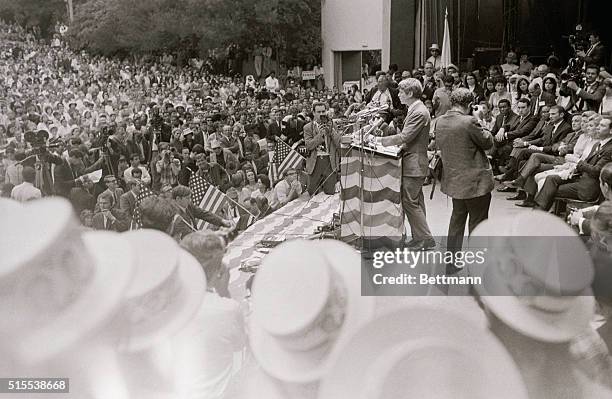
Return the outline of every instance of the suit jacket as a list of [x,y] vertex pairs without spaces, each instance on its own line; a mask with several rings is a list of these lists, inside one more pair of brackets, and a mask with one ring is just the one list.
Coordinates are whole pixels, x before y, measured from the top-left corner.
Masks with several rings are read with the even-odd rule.
[[458,111],[450,110],[444,115],[438,118],[436,124],[436,145],[441,152],[442,166],[441,191],[454,199],[466,199],[479,197],[491,192],[494,187],[494,182],[492,169],[485,152],[493,146],[494,142],[493,136],[490,132],[483,130],[476,118],[462,114]]
[[586,103],[586,110],[598,112],[603,98],[605,95],[606,89],[605,85],[600,82],[594,82],[596,83],[590,86],[585,89],[581,89],[579,93],[577,92],[572,92],[571,101],[569,105],[569,109],[572,109],[574,105],[580,110],[582,110],[583,104]]
[[554,153],[553,146],[557,147],[560,142],[566,138],[566,136],[572,132],[571,124],[565,121],[563,121],[553,133],[554,124],[550,130],[550,135],[543,138],[543,152],[549,154]]
[[539,97],[531,99],[531,103],[530,114],[534,116],[539,116],[540,110],[543,106],[552,106],[556,105],[556,100],[555,96],[547,92],[542,91]]
[[121,211],[131,219],[136,205],[136,196],[131,190],[121,195],[120,200],[120,207]]
[[104,219],[104,215],[100,212],[94,214],[92,221],[92,227],[96,230],[106,230],[120,232],[127,231],[129,227],[129,222],[126,221],[123,214],[118,210],[112,209],[111,212],[116,219],[115,223],[109,221],[105,226]]
[[538,122],[538,118],[531,115],[529,115],[521,121],[519,116],[517,122],[514,128],[506,132],[507,140],[513,140],[517,138],[521,138],[526,136],[533,131],[536,126]]
[[280,137],[281,133],[281,129],[280,122],[274,121],[270,121],[267,126],[267,136],[269,136]]
[[78,171],[71,166],[67,160],[62,159],[62,162],[54,168],[54,185],[55,193],[68,199],[70,198],[70,190],[75,187],[75,180],[80,176],[92,172],[101,168],[102,164],[102,158],[89,167],[83,170]]
[[[113,197],[116,198],[116,202],[115,202],[111,205],[114,207],[118,207],[119,205],[120,198],[124,193],[123,189],[119,188],[117,188],[114,193],[107,189],[102,192],[105,193],[107,192],[113,194]],[[101,193],[98,197],[103,194]]]
[[494,135],[497,134],[500,129],[504,126],[509,126],[509,129],[506,130],[510,131],[515,130],[518,126],[520,119],[517,114],[510,110],[508,115],[504,116],[500,114],[496,116],[496,119],[493,128],[492,132]]
[[559,146],[561,143],[565,144],[567,153],[573,153],[574,148],[578,139],[582,134],[582,133],[581,129],[577,131],[573,131],[568,134],[559,144],[559,145],[553,145],[553,152],[557,153],[559,149]]
[[403,150],[402,169],[403,176],[418,177],[424,177],[428,175],[428,159],[427,150],[429,139],[429,131],[431,119],[429,112],[425,105],[419,99],[408,108],[402,131],[398,134],[395,134],[387,137],[383,137],[381,141],[384,146],[395,145],[401,145]]
[[[305,146],[308,151],[310,151],[310,154],[306,161],[305,172],[310,175],[313,172],[317,158],[317,147],[325,142],[325,135],[324,128],[315,129],[314,122],[310,122],[304,126],[304,136]],[[340,158],[337,152],[340,147],[341,133],[334,129],[333,128],[329,134],[328,139],[330,162],[335,171],[338,167]]]
[[541,138],[544,133],[545,129],[547,129],[550,124],[546,121],[540,119],[532,131],[526,136],[522,139],[526,142],[530,142],[537,139]]
[[[142,144],[142,148],[144,155],[144,159],[142,159],[142,164],[146,165],[150,163],[151,159],[151,144],[147,140],[143,138],[140,143]],[[135,153],[140,155],[141,153],[140,149],[137,143],[133,140],[127,140],[127,150],[130,155]]]
[[181,239],[186,235],[196,230],[197,230],[197,219],[201,219],[213,225],[221,226],[222,220],[220,217],[210,212],[204,210],[192,204],[185,209],[178,206],[175,207],[176,215],[171,224],[169,233],[174,237]]
[[599,66],[604,66],[605,62],[606,54],[606,49],[604,45],[600,42],[593,48],[588,49],[584,58],[586,65],[591,65],[591,64]]
[[571,125],[564,121],[563,120],[553,135],[554,125],[555,124],[549,123],[543,130],[541,137],[530,142],[532,145],[544,147],[544,152],[550,153],[552,149],[552,145],[561,141],[565,136],[571,132]]
[[602,194],[599,185],[599,177],[601,170],[607,163],[612,162],[612,140],[610,140],[597,151],[589,155],[589,157],[584,161],[579,162],[576,167],[576,171],[580,174],[578,179],[574,182],[577,186],[583,198],[595,199]]

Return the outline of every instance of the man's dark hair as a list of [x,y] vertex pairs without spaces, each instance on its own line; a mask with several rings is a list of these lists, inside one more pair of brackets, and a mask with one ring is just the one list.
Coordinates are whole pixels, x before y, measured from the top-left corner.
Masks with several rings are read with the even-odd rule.
[[498,101],[498,105],[504,103],[508,105],[509,108],[511,105],[510,101],[506,98],[503,98]]
[[175,199],[190,196],[191,194],[191,189],[188,187],[180,185],[178,185],[172,189],[172,198]]
[[[517,102],[519,103],[523,103],[527,105],[528,108],[530,105],[530,100],[527,98],[523,98],[525,97],[518,99]],[[500,101],[501,103],[501,100]]]
[[562,106],[558,105],[553,105],[555,106],[550,107],[550,110],[556,109],[561,115],[565,116],[566,112],[566,111]]
[[137,175],[142,176],[143,171],[139,168],[133,168],[131,171],[132,178],[133,177],[137,177]]
[[591,69],[595,69],[598,73],[599,72],[599,68],[598,66],[593,64],[590,64],[586,66],[585,70]]
[[143,228],[150,228],[166,232],[170,225],[176,212],[176,210],[171,201],[161,197],[148,197],[142,200],[140,204],[140,208],[142,216],[142,220]]
[[446,85],[446,83],[450,84],[454,84],[454,78],[450,75],[446,75],[443,79],[443,81]]
[[130,154],[130,160],[133,160],[134,158],[138,158],[139,162],[140,160],[140,155],[137,153],[134,153]]

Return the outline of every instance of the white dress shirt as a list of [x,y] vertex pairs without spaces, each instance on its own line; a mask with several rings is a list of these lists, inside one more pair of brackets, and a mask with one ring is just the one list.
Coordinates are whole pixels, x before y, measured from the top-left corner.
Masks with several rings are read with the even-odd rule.
[[30,200],[37,199],[42,197],[41,191],[38,188],[34,187],[32,183],[27,182],[23,182],[12,189],[11,194],[11,198],[12,198],[20,202],[25,202]]

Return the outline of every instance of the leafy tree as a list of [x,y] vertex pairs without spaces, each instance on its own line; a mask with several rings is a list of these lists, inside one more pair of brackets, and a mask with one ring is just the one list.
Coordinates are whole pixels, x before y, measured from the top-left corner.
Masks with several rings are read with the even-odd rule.
[[52,33],[56,21],[62,21],[66,18],[67,10],[65,0],[0,0],[0,18],[9,21],[16,22],[25,27],[39,26],[43,35],[47,35]]
[[198,50],[202,53],[207,50],[226,46],[232,42],[248,48],[261,42],[271,46],[287,61],[302,61],[309,57],[317,57],[320,51],[320,0],[108,0],[86,0],[76,6],[75,21],[71,29],[73,44],[78,47],[85,47],[104,54],[129,53],[149,53],[171,48],[180,54]]

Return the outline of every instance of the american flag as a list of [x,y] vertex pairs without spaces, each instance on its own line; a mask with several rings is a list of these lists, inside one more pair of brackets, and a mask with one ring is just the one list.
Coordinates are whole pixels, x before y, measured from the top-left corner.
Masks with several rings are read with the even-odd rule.
[[140,193],[136,196],[136,200],[135,207],[133,212],[130,230],[138,229],[142,227],[142,222],[140,206],[141,202],[146,198],[150,197],[154,195],[153,191],[149,189],[146,185],[142,184],[140,186]]
[[[192,172],[189,182],[189,187],[192,192],[192,202],[201,208],[215,214],[224,206],[225,202],[229,201],[226,195],[215,186],[202,177]],[[210,224],[201,220],[198,223],[198,229],[206,228],[210,228]]]
[[292,168],[297,168],[305,159],[302,155],[283,141],[279,139],[277,139],[273,158],[269,165],[269,176],[272,186],[280,180],[285,170]]
[[[219,210],[224,208],[226,203],[230,203],[234,202],[215,186],[202,177],[196,174],[192,174],[189,182],[189,186],[192,191],[192,202],[201,208],[217,215]],[[243,207],[238,204],[233,203],[245,212],[244,217],[237,218],[235,221],[239,226],[244,228],[253,223],[256,218]],[[197,229],[210,228],[210,223],[199,220]]]

